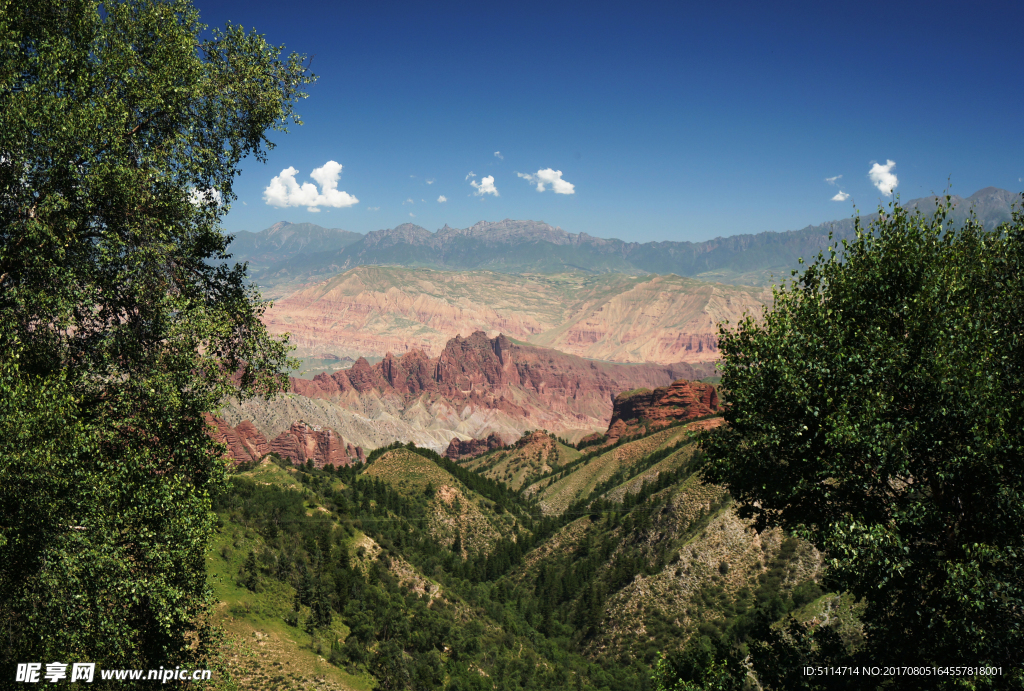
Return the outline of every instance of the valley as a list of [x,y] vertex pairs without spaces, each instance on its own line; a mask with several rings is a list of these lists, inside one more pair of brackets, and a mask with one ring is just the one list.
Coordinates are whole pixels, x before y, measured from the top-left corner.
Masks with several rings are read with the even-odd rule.
[[754,634],[756,618],[793,612],[808,622],[825,611],[834,612],[833,625],[849,636],[857,635],[856,610],[815,586],[821,558],[813,549],[776,531],[757,534],[740,518],[726,492],[700,479],[699,430],[721,420],[696,404],[668,403],[657,420],[632,417],[629,395],[618,399],[614,416],[632,427],[633,435],[616,439],[603,435],[581,451],[548,434],[536,431],[508,446],[455,463],[425,449],[397,444],[371,452],[365,465],[295,467],[272,454],[233,476],[230,492],[217,502],[222,526],[211,558],[220,617],[236,649],[250,657],[226,662],[253,689],[298,688],[302,683],[337,689],[390,688],[641,688],[659,651],[680,651],[692,635],[710,636],[743,644]]

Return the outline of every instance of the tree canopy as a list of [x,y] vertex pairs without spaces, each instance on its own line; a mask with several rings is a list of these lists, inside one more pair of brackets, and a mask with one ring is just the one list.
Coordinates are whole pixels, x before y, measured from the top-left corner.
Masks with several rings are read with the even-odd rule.
[[[988,231],[974,220],[959,228],[950,228],[948,200],[929,218],[893,204],[870,229],[858,228],[854,239],[823,253],[797,278],[775,291],[774,304],[761,320],[749,317],[733,328],[724,325],[720,334],[722,387],[727,390],[726,426],[704,437],[710,479],[726,484],[758,529],[779,525],[808,540],[824,553],[826,584],[866,601],[864,659],[880,665],[991,665],[1003,668],[1003,678],[978,676],[970,684],[1003,686],[1013,674],[1019,685],[1024,642],[1024,319],[1024,218],[1018,210],[1012,223]],[[943,686],[943,679],[901,678],[900,688]]]
[[205,549],[211,528],[211,493],[222,480],[223,464],[201,418],[227,395],[270,394],[282,387],[287,345],[269,337],[259,318],[266,305],[246,280],[244,266],[228,264],[220,221],[233,197],[232,181],[244,156],[262,159],[271,145],[266,132],[299,122],[293,107],[313,78],[303,60],[234,25],[209,32],[188,0],[64,1],[0,0],[0,628],[4,660],[91,660],[109,666],[140,667],[177,663],[204,653]]

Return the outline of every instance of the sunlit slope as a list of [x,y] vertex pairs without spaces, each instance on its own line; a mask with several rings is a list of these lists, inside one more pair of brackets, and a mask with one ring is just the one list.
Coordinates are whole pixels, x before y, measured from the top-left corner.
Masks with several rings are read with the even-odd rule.
[[535,432],[526,435],[510,448],[493,451],[466,461],[461,465],[486,477],[503,483],[516,490],[520,490],[531,478],[545,475],[574,461],[582,455],[578,450],[561,442],[553,435],[543,432]]
[[588,497],[598,486],[617,476],[625,474],[635,463],[657,451],[673,449],[678,446],[678,451],[673,451],[677,462],[685,460],[695,447],[691,442],[701,422],[672,427],[638,439],[624,441],[610,448],[598,447],[584,449],[585,453],[570,466],[560,471],[549,472],[547,477],[536,479],[524,489],[524,495],[539,500],[540,508],[547,514],[561,514],[573,503]]
[[736,506],[724,489],[704,482],[700,474],[701,456],[692,431],[714,425],[720,417],[671,428],[583,456],[561,478],[532,485],[546,514],[561,517],[565,525],[530,552],[509,578],[532,587],[538,599],[551,603],[553,621],[572,623],[579,648],[599,660],[606,656],[653,661],[657,651],[680,649],[692,635],[736,638],[759,613],[767,611],[776,618],[793,609],[806,622],[828,610],[851,638],[859,636],[856,617],[849,604],[823,593],[816,583],[822,556],[807,544],[784,536],[778,529],[758,534],[736,512]]
[[759,314],[772,294],[765,289],[703,282],[674,275],[584,274],[518,275],[481,271],[456,272],[396,267],[360,266],[313,286],[298,291],[277,302],[264,318],[273,333],[289,333],[300,355],[312,357],[378,355],[418,348],[433,356],[439,353],[449,338],[481,330],[589,358],[625,362],[705,362],[717,359],[717,323],[726,319],[734,322],[745,313]]
[[400,493],[412,496],[425,496],[429,502],[427,529],[434,540],[454,550],[457,542],[460,554],[489,553],[502,537],[510,536],[522,529],[519,520],[509,511],[496,512],[496,504],[470,489],[462,482],[428,458],[404,449],[396,449],[385,453],[368,465],[363,475],[385,481]]

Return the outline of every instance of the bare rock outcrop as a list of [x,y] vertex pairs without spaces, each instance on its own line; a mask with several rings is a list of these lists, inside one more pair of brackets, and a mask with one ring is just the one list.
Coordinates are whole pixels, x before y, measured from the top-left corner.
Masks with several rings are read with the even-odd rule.
[[612,418],[606,436],[610,442],[622,437],[644,432],[649,432],[676,422],[686,421],[713,414],[719,410],[719,400],[716,388],[710,384],[679,379],[669,386],[648,390],[627,391],[614,399]]
[[227,457],[237,464],[258,461],[271,450],[265,437],[250,421],[246,420],[233,428],[225,421],[209,413],[205,413],[204,418],[208,425],[208,435],[215,441],[227,446]]
[[312,459],[315,468],[322,468],[327,465],[333,465],[337,467],[345,466],[364,461],[365,457],[361,448],[346,443],[342,437],[329,428],[322,429],[306,424],[303,420],[292,424],[288,430],[280,434],[270,442],[270,451],[290,460],[295,464],[303,464]]
[[486,439],[477,439],[461,440],[457,437],[452,439],[444,455],[455,461],[479,455],[501,448],[505,445],[502,439],[495,433],[491,433]]

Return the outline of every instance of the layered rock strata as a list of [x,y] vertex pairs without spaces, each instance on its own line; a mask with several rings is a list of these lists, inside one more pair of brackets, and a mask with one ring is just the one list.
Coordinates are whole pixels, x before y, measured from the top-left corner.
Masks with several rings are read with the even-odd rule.
[[433,357],[441,353],[450,338],[481,330],[492,336],[499,332],[516,339],[584,357],[621,362],[710,362],[718,360],[717,325],[723,321],[737,322],[745,313],[758,314],[772,294],[764,289],[721,285],[673,276],[644,276],[615,274],[567,275],[552,278],[480,272],[450,272],[396,267],[360,266],[319,284],[307,286],[276,302],[263,318],[274,334],[288,333],[298,355],[306,357],[375,355],[420,350]]
[[235,427],[231,427],[227,422],[207,412],[203,417],[209,426],[207,432],[212,439],[227,446],[227,457],[237,463],[242,463],[258,461],[265,455],[270,452],[270,447],[265,436],[248,420],[243,421]]
[[713,414],[719,410],[719,400],[716,388],[710,384],[679,379],[669,386],[648,390],[629,391],[619,395],[614,399],[612,416],[606,436],[610,443],[624,436],[653,431],[673,423],[691,420]]
[[342,437],[329,428],[323,429],[309,425],[302,421],[297,421],[270,442],[270,451],[297,464],[303,464],[312,459],[315,468],[322,468],[327,465],[339,467],[365,461],[365,457],[361,448],[346,443]]
[[518,439],[525,430],[546,429],[571,440],[598,430],[605,431],[612,414],[612,399],[620,392],[639,387],[656,388],[680,378],[698,378],[698,370],[685,362],[671,365],[610,363],[590,360],[541,347],[515,343],[503,335],[491,338],[481,331],[468,336],[451,338],[437,358],[415,349],[400,356],[389,353],[373,366],[360,357],[350,369],[318,374],[313,380],[290,379],[290,394],[270,401],[253,399],[231,405],[229,420],[251,419],[267,437],[276,437],[299,418],[312,425],[333,429],[355,445],[370,449],[396,441],[417,443],[443,453],[453,439],[485,439],[493,432],[504,440]]

